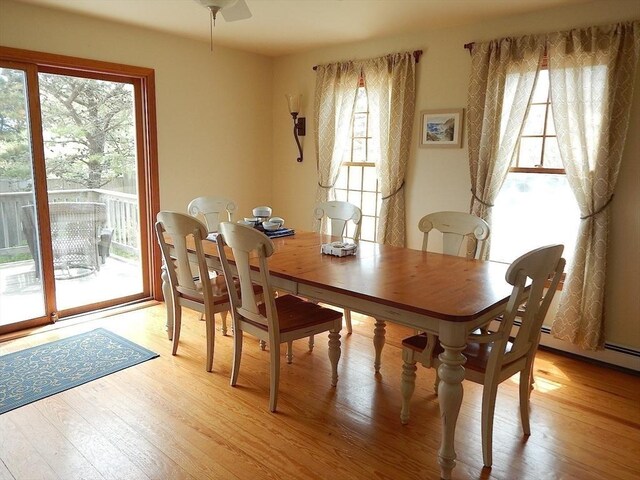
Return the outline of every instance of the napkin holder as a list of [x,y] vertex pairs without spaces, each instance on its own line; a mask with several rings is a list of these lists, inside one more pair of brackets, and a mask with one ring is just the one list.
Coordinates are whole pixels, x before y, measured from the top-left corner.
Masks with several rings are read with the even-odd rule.
[[321,253],[323,254],[335,256],[340,257],[351,255],[355,255],[357,251],[357,244],[353,243],[336,242],[321,244]]

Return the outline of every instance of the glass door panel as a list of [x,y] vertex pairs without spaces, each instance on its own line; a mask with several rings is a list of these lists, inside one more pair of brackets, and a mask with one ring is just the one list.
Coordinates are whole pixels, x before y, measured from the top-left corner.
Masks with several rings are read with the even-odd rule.
[[45,293],[42,270],[36,205],[33,152],[31,137],[26,71],[14,68],[0,67],[0,327],[41,317],[47,322],[46,312]]
[[87,305],[108,304],[122,297],[140,295],[144,290],[140,238],[140,221],[137,164],[135,98],[134,85],[127,83],[49,73],[38,73],[45,162],[55,285],[57,310],[87,310]]

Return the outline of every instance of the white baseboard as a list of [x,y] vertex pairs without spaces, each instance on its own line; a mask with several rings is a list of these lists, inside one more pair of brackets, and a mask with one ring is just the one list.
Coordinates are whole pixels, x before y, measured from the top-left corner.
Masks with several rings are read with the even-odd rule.
[[548,327],[543,327],[540,344],[544,346],[600,362],[625,368],[640,373],[640,351],[635,349],[607,343],[604,350],[594,351],[586,351],[578,348],[569,342],[557,339],[551,335]]

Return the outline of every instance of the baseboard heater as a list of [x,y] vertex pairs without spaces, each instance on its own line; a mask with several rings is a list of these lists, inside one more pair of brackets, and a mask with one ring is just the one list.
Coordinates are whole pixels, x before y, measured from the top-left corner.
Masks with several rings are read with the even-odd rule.
[[[605,350],[593,351],[589,351],[583,350],[566,341],[560,340],[551,335],[551,328],[543,325],[540,343],[542,347],[583,359],[591,362],[620,369],[632,374],[640,375],[640,350],[609,343],[605,343]],[[519,328],[520,324],[516,319],[513,329]]]

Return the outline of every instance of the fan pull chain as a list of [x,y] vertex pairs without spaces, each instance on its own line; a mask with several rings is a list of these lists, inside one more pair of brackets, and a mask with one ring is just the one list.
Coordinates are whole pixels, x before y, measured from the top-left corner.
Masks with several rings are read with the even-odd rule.
[[210,51],[213,52],[213,28],[215,25],[215,15],[213,11],[214,10],[210,10]]

